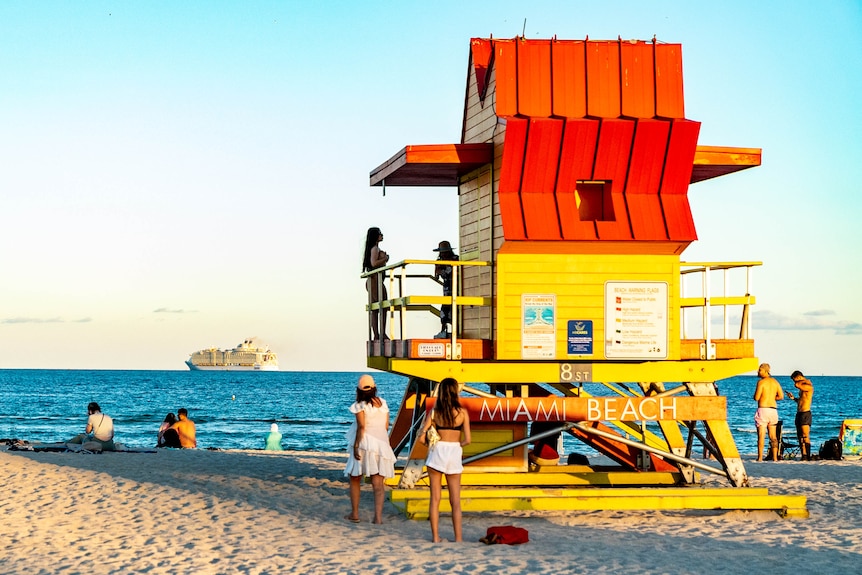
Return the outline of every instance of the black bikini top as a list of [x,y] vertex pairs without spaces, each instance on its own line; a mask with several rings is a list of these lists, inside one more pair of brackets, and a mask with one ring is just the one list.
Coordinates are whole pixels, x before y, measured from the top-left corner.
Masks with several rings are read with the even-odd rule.
[[439,430],[461,430],[463,427],[463,422],[460,426],[450,427],[444,426],[435,421],[434,423],[435,427]]

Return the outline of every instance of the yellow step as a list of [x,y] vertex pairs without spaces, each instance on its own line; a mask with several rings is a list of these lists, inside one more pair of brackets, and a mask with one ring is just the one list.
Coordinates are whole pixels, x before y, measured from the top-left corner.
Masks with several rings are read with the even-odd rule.
[[[462,512],[537,511],[637,510],[773,510],[784,516],[807,517],[806,497],[791,495],[769,495],[766,488],[712,488],[685,487],[681,488],[603,488],[547,489],[533,488],[511,489],[461,489]],[[428,491],[424,489],[395,489],[390,492],[390,501],[411,519],[426,519],[428,515]],[[450,512],[448,493],[444,493],[440,505],[441,512]]]

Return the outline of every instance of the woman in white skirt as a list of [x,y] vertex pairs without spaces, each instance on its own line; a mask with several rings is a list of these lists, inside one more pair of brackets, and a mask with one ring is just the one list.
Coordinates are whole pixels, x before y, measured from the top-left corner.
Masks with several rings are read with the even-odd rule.
[[460,499],[463,447],[471,442],[470,421],[466,410],[461,407],[459,399],[460,386],[454,378],[445,378],[439,384],[437,397],[433,410],[433,417],[427,418],[419,437],[420,443],[426,443],[426,433],[433,423],[441,439],[430,448],[425,462],[428,472],[431,487],[429,506],[429,514],[433,542],[440,542],[439,529],[439,507],[442,491],[442,475],[446,475],[455,541],[462,542],[462,516]]
[[356,401],[349,408],[356,418],[347,434],[349,456],[344,475],[349,476],[350,484],[349,488],[351,507],[351,513],[344,518],[357,524],[360,520],[359,509],[362,477],[370,476],[373,489],[375,505],[373,522],[381,525],[385,494],[384,479],[394,477],[394,469],[396,458],[389,442],[388,432],[389,424],[389,411],[386,401],[377,396],[376,384],[371,376],[366,374],[360,377],[356,393]]

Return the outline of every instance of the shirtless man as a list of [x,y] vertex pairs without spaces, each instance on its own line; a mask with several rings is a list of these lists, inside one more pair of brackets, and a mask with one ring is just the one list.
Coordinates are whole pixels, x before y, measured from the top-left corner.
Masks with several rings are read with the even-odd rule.
[[778,420],[777,401],[783,399],[783,392],[777,380],[771,377],[769,364],[764,363],[759,366],[758,371],[759,378],[753,398],[757,402],[758,406],[754,419],[758,435],[758,450],[756,462],[763,461],[765,436],[768,428],[769,440],[769,458],[773,461],[778,461],[778,440],[776,430]]
[[798,370],[791,373],[791,378],[799,392],[799,396],[795,398],[791,391],[786,392],[787,397],[797,403],[797,410],[795,422],[802,461],[811,461],[810,430],[810,426],[812,421],[811,410],[813,395],[813,384]]
[[177,431],[179,438],[180,446],[183,448],[196,448],[196,430],[194,422],[188,418],[188,413],[186,408],[180,408],[177,413],[178,417],[178,421],[171,427]]

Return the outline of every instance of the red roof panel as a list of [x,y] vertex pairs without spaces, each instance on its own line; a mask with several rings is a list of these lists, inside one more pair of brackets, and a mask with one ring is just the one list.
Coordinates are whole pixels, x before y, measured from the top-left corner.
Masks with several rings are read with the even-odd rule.
[[598,239],[594,221],[581,221],[575,197],[575,193],[578,180],[591,180],[599,128],[599,121],[588,119],[567,119],[565,124],[555,193],[556,197],[563,239],[570,240],[587,240]]
[[568,118],[580,118],[586,116],[586,73],[585,50],[585,41],[553,41],[551,45],[552,84],[552,113],[556,116]]
[[520,199],[521,179],[525,153],[528,128],[528,120],[519,118],[510,118],[507,122],[498,192],[504,236],[506,240],[526,239],[522,209]]
[[656,115],[665,118],[680,119],[684,118],[684,101],[681,44],[655,44],[655,75],[656,97]]
[[561,235],[556,204],[554,194],[564,122],[558,119],[538,118],[530,120],[521,186],[521,196],[526,234],[529,239],[542,240],[561,239]]
[[670,123],[666,121],[648,120],[637,120],[625,192],[627,205],[634,239],[644,240],[666,240],[667,236],[661,204],[658,195],[668,138]]
[[518,112],[517,70],[517,57],[516,40],[494,40],[494,63],[496,88],[496,115],[503,117],[515,116]]
[[518,111],[520,115],[535,117],[549,117],[551,113],[551,55],[550,40],[536,40],[530,41],[520,40],[517,44],[518,78]]
[[471,56],[472,62],[475,72],[480,100],[484,100],[490,74],[489,70],[493,48],[491,39],[471,38]]
[[620,72],[619,43],[615,41],[589,41],[586,48],[587,94],[587,116],[602,118],[617,118],[621,115],[620,94]]
[[605,219],[596,222],[599,239],[632,239],[631,230],[624,197],[625,184],[635,123],[634,121],[622,119],[605,119],[601,121],[593,179],[610,182],[611,192],[604,208]]
[[621,71],[621,112],[623,116],[633,118],[652,118],[655,114],[655,97],[653,44],[639,41],[622,41],[620,45]]
[[660,188],[660,196],[666,221],[668,235],[671,240],[692,241],[697,239],[696,232],[687,196],[687,192],[692,172],[694,156],[696,152],[700,123],[686,120],[672,120],[663,176]]

